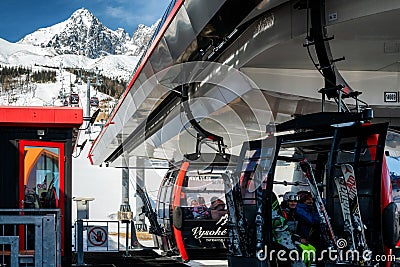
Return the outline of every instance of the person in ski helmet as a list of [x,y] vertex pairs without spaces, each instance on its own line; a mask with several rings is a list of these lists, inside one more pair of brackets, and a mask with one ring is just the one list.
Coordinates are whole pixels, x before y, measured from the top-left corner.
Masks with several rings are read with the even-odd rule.
[[309,206],[312,206],[314,203],[314,201],[310,192],[306,191],[301,191],[299,192],[298,193],[298,198],[300,203],[303,203]]
[[283,215],[287,221],[296,221],[295,215],[297,206],[298,198],[297,194],[293,192],[289,191],[291,192],[286,192],[283,196],[283,200],[281,204],[282,211]]
[[[282,215],[282,211],[275,193],[272,193],[272,224],[271,222],[273,240],[275,245],[273,246],[278,250],[283,250],[289,253],[294,250],[299,251],[299,248],[295,243],[293,239],[293,233],[289,229],[285,219]],[[282,266],[301,267],[306,267],[307,265],[300,258],[294,261],[288,262]]]
[[[296,221],[288,221],[284,216],[284,211],[279,204],[275,194],[273,192],[272,201],[272,221],[271,225],[272,227],[273,239],[277,245],[276,249],[283,249],[289,253],[293,250],[297,250],[299,254],[303,256],[303,251],[310,251],[314,253],[304,253],[304,258],[300,259],[297,261],[292,261],[290,264],[291,267],[310,267],[310,266],[314,260],[312,255],[315,254],[315,249],[311,244],[306,243],[302,244],[300,238],[291,228],[290,223]],[[289,202],[297,202],[297,195],[292,192],[288,192],[284,197],[284,201]],[[293,207],[296,205],[290,205]],[[310,259],[307,255],[310,255]]]
[[289,229],[292,233],[297,235],[298,233],[297,229],[298,225],[298,220],[296,217],[296,211],[297,207],[298,197],[296,193],[289,191],[291,192],[286,192],[283,196],[283,200],[281,204],[282,215],[285,219]]
[[290,192],[286,192],[283,196],[283,200],[281,204],[282,213],[285,219],[289,229],[293,234],[293,235],[292,239],[304,250],[315,250],[315,249],[311,244],[310,245],[308,240],[300,235],[299,234],[298,229],[297,208],[298,198],[299,198],[297,194],[291,191]]

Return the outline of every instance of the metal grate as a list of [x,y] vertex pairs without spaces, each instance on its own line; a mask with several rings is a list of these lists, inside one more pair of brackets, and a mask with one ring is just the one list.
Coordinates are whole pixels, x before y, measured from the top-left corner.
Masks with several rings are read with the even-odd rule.
[[393,42],[385,42],[384,45],[384,53],[389,53],[387,54],[396,53],[400,53],[400,43],[395,41]]

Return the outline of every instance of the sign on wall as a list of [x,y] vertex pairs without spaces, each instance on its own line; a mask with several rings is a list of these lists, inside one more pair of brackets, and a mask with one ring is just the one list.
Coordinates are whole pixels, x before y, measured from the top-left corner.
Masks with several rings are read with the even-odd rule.
[[391,91],[393,92],[384,92],[384,102],[399,102],[399,92]]

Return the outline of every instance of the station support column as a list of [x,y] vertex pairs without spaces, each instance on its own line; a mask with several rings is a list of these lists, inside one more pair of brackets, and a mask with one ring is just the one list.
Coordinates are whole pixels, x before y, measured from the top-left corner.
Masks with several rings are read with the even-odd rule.
[[129,202],[129,159],[127,156],[123,156],[122,179],[122,188],[121,186],[122,193],[122,197],[121,202],[120,209],[118,213],[118,220],[122,223],[126,223],[126,256],[128,256],[129,242],[128,244],[129,238],[129,223],[131,223],[133,216]]
[[[147,231],[147,227],[145,223],[144,203],[140,197],[136,197],[136,227],[137,231]],[[136,174],[136,186],[142,188],[146,187],[145,186],[145,178],[144,159],[139,157],[136,160],[136,167],[137,165]]]
[[[86,115],[89,119],[91,116],[91,112],[90,108],[91,110],[90,101],[90,78],[87,78],[87,104],[86,111]],[[88,121],[86,126],[87,128],[86,132],[84,133],[89,134],[91,133],[90,124],[89,126],[89,121]]]

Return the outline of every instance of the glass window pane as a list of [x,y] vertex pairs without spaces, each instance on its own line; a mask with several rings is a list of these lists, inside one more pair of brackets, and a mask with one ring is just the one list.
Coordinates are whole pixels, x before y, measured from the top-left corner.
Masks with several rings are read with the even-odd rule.
[[58,202],[60,194],[59,189],[60,187],[59,182],[59,155],[60,153],[58,148],[34,146],[25,146],[24,168],[24,185],[25,189],[24,206],[26,208],[58,208],[59,206]]

